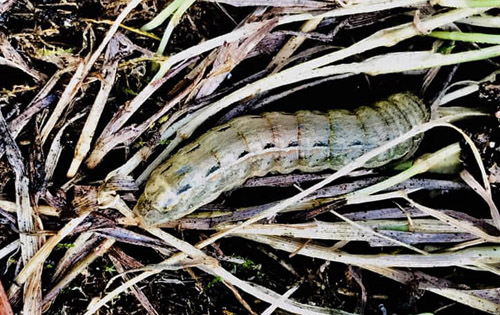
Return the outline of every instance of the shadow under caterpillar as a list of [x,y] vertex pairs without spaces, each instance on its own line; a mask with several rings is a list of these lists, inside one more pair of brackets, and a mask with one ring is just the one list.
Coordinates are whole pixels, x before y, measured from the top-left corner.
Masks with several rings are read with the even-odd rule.
[[[210,130],[193,142],[182,148],[154,171],[133,211],[143,219],[145,224],[154,225],[183,217],[217,198],[221,193],[232,189],[244,183],[248,178],[265,175],[271,172],[285,174],[297,170],[304,172],[316,172],[328,169],[337,170],[367,152],[425,122],[430,119],[430,112],[421,99],[410,93],[397,93],[371,106],[361,106],[352,111],[335,109],[325,112],[303,110],[292,114],[277,112],[270,112],[260,115],[242,116]],[[400,144],[369,161],[363,167],[370,168],[380,167],[392,161],[408,158],[415,152],[422,137],[418,136]]]

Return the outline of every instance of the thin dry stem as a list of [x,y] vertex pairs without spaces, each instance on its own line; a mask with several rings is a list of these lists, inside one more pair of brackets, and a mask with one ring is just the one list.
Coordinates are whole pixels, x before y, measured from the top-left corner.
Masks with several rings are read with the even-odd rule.
[[[245,234],[249,236],[254,234],[258,235],[279,236],[306,239],[341,240],[352,241],[367,241],[373,246],[395,246],[396,244],[391,240],[385,241],[380,239],[379,235],[385,235],[393,237],[397,235],[399,240],[409,243],[437,243],[439,238],[442,237],[444,242],[448,243],[453,240],[457,242],[461,239],[461,234],[466,238],[471,238],[472,236],[459,228],[447,224],[435,219],[414,219],[410,226],[409,222],[400,220],[370,220],[362,222],[357,225],[353,225],[346,221],[353,221],[344,216],[344,222],[325,222],[317,220],[313,222],[294,224],[254,224],[241,230],[233,235]],[[436,239],[430,240],[422,235],[436,236]],[[369,234],[359,225],[369,229]],[[231,225],[221,226],[222,229],[231,227]],[[417,237],[422,236],[421,240]],[[445,237],[448,234],[450,238]],[[375,230],[378,234],[374,234]],[[413,239],[413,235],[417,236]]]
[[20,240],[16,240],[12,242],[5,246],[0,249],[0,259],[2,259],[19,248],[20,244]]
[[[41,214],[49,216],[59,216],[59,213],[60,214],[58,210],[50,206],[44,205],[38,205],[37,208],[38,213]],[[14,202],[9,201],[5,200],[0,200],[0,208],[8,212],[15,213],[16,213],[16,203]]]
[[266,244],[274,248],[288,252],[340,263],[359,266],[367,265],[381,267],[429,268],[440,267],[476,265],[478,263],[497,264],[500,260],[500,246],[480,247],[476,247],[448,253],[434,253],[425,255],[409,254],[380,254],[376,255],[356,254],[351,254],[323,246],[310,243],[305,244],[301,241],[280,237],[257,235],[248,236],[242,235],[247,239]]
[[0,314],[7,315],[14,315],[13,311],[8,299],[4,288],[1,281],[0,282]]
[[136,6],[140,4],[143,0],[130,0],[130,1],[114,22],[106,34],[104,38],[96,50],[90,55],[81,61],[76,71],[64,91],[56,106],[41,132],[42,142],[46,141],[50,133],[56,124],[66,107],[76,95],[83,82],[99,57],[126,17]]
[[86,156],[90,149],[92,140],[101,115],[114,83],[118,67],[119,59],[112,56],[108,57],[114,59],[108,60],[101,70],[101,86],[89,113],[81,134],[75,148],[74,156],[69,169],[67,173],[67,177],[74,177],[81,163]]
[[[237,278],[233,275],[218,265],[218,262],[212,258],[207,256],[201,251],[188,243],[184,242],[157,228],[149,228],[147,231],[157,236],[171,245],[179,249],[195,259],[200,259],[207,262],[203,265],[197,267],[210,274],[221,277],[225,281],[264,301],[277,305],[282,309],[301,314],[324,314],[335,310],[326,309],[305,305],[289,300],[280,301],[281,296],[267,289],[265,290],[250,284]],[[132,279],[111,292],[98,302],[92,305],[84,315],[89,315],[94,313],[101,307],[113,298],[134,284],[142,280],[159,272],[159,271],[147,271]],[[349,314],[341,311],[337,311],[333,314]],[[170,262],[166,262],[167,266]]]
[[96,259],[101,256],[105,254],[111,246],[115,243],[115,239],[107,239],[102,242],[88,255],[83,259],[78,261],[70,271],[44,296],[43,303],[44,307],[47,307],[52,300],[56,297],[61,290],[65,287],[77,276],[84,270]]
[[[3,134],[4,144],[6,148],[6,155],[9,163],[14,171],[15,175],[16,208],[17,218],[17,222],[21,247],[21,256],[23,264],[27,263],[40,247],[44,237],[33,236],[42,226],[38,215],[32,208],[30,203],[29,188],[29,181],[24,166],[24,162],[19,148],[10,133],[2,113],[0,111],[0,132]],[[23,311],[28,314],[41,314],[41,310],[40,306],[41,300],[41,274],[42,266],[40,263],[36,268],[37,272],[36,276],[30,278],[25,287]],[[22,288],[14,283],[9,290],[9,297],[13,298]]]
[[[287,64],[288,59],[297,51],[307,38],[304,36],[294,36],[287,41],[287,42],[281,49],[273,58],[269,65],[268,64],[268,69],[272,69],[274,74],[281,71],[283,67]],[[321,18],[315,18],[305,22],[300,29],[301,32],[310,32],[316,29],[323,19]]]
[[19,285],[24,283],[35,272],[37,267],[43,264],[57,244],[75,229],[88,215],[91,211],[86,211],[80,215],[80,216],[69,221],[62,229],[57,232],[57,234],[48,239],[45,243],[28,262],[17,276],[15,282]]
[[[401,283],[416,285],[421,289],[426,290],[445,297],[468,306],[493,314],[497,314],[500,310],[500,301],[494,299],[493,297],[498,297],[500,288],[481,290],[474,290],[453,288],[454,284],[446,280],[433,277],[421,272],[414,272],[404,271],[392,268],[363,265],[362,268],[369,270]],[[418,279],[418,283],[414,281]]]

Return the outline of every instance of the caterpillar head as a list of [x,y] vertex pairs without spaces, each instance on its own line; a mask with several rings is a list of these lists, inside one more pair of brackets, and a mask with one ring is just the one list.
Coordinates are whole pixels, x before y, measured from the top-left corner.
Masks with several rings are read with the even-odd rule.
[[179,207],[179,195],[177,194],[177,190],[160,177],[153,176],[148,182],[134,209],[134,213],[142,220],[141,224],[148,226],[156,225],[168,221],[177,219],[183,216],[183,214],[179,214],[178,211],[173,211]]

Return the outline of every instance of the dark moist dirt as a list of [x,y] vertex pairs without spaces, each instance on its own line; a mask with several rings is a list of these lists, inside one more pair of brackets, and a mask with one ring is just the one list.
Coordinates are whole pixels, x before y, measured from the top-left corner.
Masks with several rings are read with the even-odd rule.
[[[468,307],[417,289],[410,285],[403,285],[370,272],[349,267],[345,265],[297,256],[290,258],[288,254],[237,238],[229,238],[208,248],[207,253],[222,260],[222,265],[243,280],[248,280],[281,293],[298,284],[301,288],[293,294],[293,298],[304,303],[355,312],[361,310],[361,288],[355,279],[360,277],[367,293],[366,314],[402,314],[441,311],[437,314],[483,314]],[[87,0],[63,4],[55,0],[31,1],[31,8],[23,1],[16,1],[11,10],[0,16],[0,30],[9,35],[32,33],[29,45],[14,38],[11,42],[36,69],[50,77],[57,70],[53,64],[34,58],[36,51],[48,44],[61,48],[79,52],[82,57],[90,52],[90,43],[96,48],[109,25],[88,23],[85,19],[114,20],[125,5],[125,1]],[[159,314],[244,314],[248,312],[220,280],[194,268],[191,274],[184,271],[163,272],[140,283],[140,287]],[[419,91],[423,75],[397,75],[372,77],[357,76],[324,84],[295,94],[268,106],[264,110],[280,110],[293,111],[304,108],[324,110],[332,105],[347,108],[370,103],[395,92],[406,90]],[[82,314],[93,297],[101,297],[119,285],[121,281],[110,282],[118,273],[107,255],[97,260],[62,291],[52,304],[47,314]],[[180,51],[201,41],[225,33],[234,28],[234,24],[215,4],[200,2],[191,8],[173,34],[168,53]],[[498,185],[500,181],[498,120],[486,117],[479,122],[460,122],[479,148],[492,183],[494,198],[498,201]],[[473,193],[450,193],[438,195],[420,194],[415,197],[427,205],[462,210],[477,217],[488,217],[488,211],[482,200]],[[150,80],[150,74],[129,77],[120,71],[118,81],[99,126],[100,130],[120,105],[131,97],[130,91],[138,91]],[[292,195],[296,189],[259,189],[242,189],[220,198],[216,203],[222,202],[226,205],[251,205],[256,192],[262,196],[261,203]],[[487,273],[473,273],[464,269],[443,268],[424,271],[432,275],[479,288],[498,285]],[[80,120],[67,130],[63,138],[65,149],[50,190],[53,195],[66,180],[64,172],[70,164],[73,149],[85,120]],[[476,95],[460,100],[464,104],[490,108],[492,113],[500,108],[500,80],[482,86],[480,99]],[[100,314],[147,314],[135,297],[129,292],[120,296],[100,310]],[[138,28],[166,6],[167,1],[144,1],[125,23]],[[102,176],[126,161],[127,150],[119,149],[111,152],[96,170],[88,171],[88,181],[102,180]],[[118,243],[117,247],[144,265],[158,263],[163,259],[154,249]],[[223,87],[227,87],[254,73],[254,69],[262,69],[272,58],[268,55],[262,55],[244,63],[235,70],[232,77]],[[440,130],[428,132],[421,150],[427,152],[443,147],[445,142],[461,141],[454,132]],[[19,71],[0,66],[0,71],[9,75],[0,75],[0,87],[11,91],[16,85],[37,85]],[[481,78],[492,71],[494,65],[484,61],[479,68],[476,63],[459,67],[454,80]],[[54,267],[64,254],[65,244],[70,247],[76,237],[69,237],[60,248],[55,250],[45,263],[43,283],[45,289],[52,288],[51,275]],[[336,45],[346,45],[373,32],[370,27],[340,31],[335,40]],[[0,272],[3,284],[7,289],[12,282],[17,262],[15,256],[0,260]],[[0,193],[13,197],[12,173],[4,161],[0,161]],[[16,239],[15,226],[6,224],[8,215],[0,215],[0,248]],[[10,104],[3,107],[4,116],[17,106],[24,107],[34,96],[36,91],[19,93],[8,99]],[[166,85],[135,119],[139,121],[153,113],[171,87]],[[138,45],[154,51],[158,43],[149,38],[122,31]],[[90,105],[98,89],[92,85],[86,91],[87,95],[76,102],[75,112]],[[354,243],[344,249],[353,252],[377,253],[391,250]],[[193,231],[171,231],[192,244],[207,236]],[[244,300],[258,313],[264,311],[268,305],[240,291]],[[249,9],[225,7],[235,21],[239,21],[249,13]],[[59,230],[65,223],[46,217],[45,230]],[[32,121],[20,137],[19,141],[32,140],[35,127]],[[464,150],[463,157],[468,170],[475,170],[475,163],[468,150]],[[429,48],[427,39],[417,39],[411,44],[415,50],[420,46]],[[443,86],[432,86],[426,96],[432,98]],[[58,32],[46,37],[39,32],[56,27]],[[343,208],[338,211],[368,210],[367,206]],[[24,156],[28,156],[30,145],[21,146]],[[304,49],[319,44],[314,41],[308,41]],[[163,27],[153,32],[158,36],[162,35]],[[388,204],[373,204],[369,207],[386,206]],[[64,86],[57,86],[55,91],[61,92]],[[326,213],[321,219],[333,219]],[[395,20],[388,19],[385,23],[392,24]],[[329,26],[318,29],[327,32]],[[215,117],[208,126],[221,117]],[[451,68],[444,68],[445,75]],[[235,262],[226,262],[229,257]],[[93,36],[87,31],[92,28]],[[287,269],[280,262],[288,264]]]

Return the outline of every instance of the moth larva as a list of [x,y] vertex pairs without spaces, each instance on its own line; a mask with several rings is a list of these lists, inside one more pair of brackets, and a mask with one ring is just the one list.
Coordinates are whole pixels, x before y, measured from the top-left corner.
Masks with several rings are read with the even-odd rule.
[[[352,111],[344,110],[331,110],[327,112],[309,111],[299,111],[293,114],[271,112],[260,115],[244,116],[212,129],[191,143],[181,149],[153,172],[134,210],[136,214],[143,218],[146,225],[153,225],[182,217],[215,199],[222,193],[243,184],[249,177],[262,176],[271,172],[286,174],[296,170],[304,172],[316,172],[328,169],[336,170],[383,143],[408,131],[413,127],[429,120],[429,111],[419,98],[409,93],[401,93],[390,96],[387,100],[378,102],[372,106],[362,106]],[[418,147],[421,137],[416,137],[400,144],[366,163],[364,167],[371,168],[378,167],[413,154]]]

